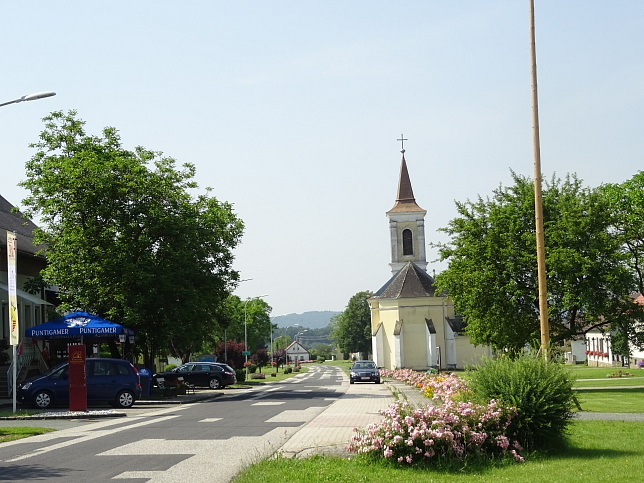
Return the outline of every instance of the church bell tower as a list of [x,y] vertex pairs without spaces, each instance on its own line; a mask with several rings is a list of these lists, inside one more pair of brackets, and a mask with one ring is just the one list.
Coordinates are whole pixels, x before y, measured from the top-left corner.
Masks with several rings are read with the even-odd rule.
[[[412,262],[420,268],[426,271],[427,267],[425,241],[424,219],[426,211],[419,207],[415,200],[405,158],[405,151],[403,146],[397,197],[393,208],[386,213],[389,220],[391,251],[391,265],[392,276],[399,272],[408,262]],[[405,142],[401,135],[400,141]]]

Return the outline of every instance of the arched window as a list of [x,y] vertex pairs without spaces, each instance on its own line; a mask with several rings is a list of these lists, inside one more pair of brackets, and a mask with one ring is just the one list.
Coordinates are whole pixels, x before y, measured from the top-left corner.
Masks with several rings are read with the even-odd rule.
[[413,246],[413,237],[411,229],[405,229],[402,233],[403,251],[403,255],[414,255]]

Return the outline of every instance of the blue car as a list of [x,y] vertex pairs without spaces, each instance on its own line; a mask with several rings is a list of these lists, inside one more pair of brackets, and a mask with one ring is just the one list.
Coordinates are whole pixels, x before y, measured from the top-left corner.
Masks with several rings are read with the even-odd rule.
[[[127,408],[132,406],[141,395],[141,386],[138,371],[129,361],[116,359],[92,358],[86,360],[86,374],[87,396],[88,403],[108,403],[115,407]],[[29,379],[19,385],[16,394],[17,400],[24,404],[32,405],[41,409],[45,409],[55,404],[68,403],[69,399],[68,362],[56,366],[45,374]]]

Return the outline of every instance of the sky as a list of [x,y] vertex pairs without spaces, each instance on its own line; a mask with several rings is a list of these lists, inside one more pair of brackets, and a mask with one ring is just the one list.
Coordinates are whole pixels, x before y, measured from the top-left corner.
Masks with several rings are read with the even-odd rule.
[[[99,135],[105,126],[117,128],[126,149],[142,146],[196,167],[201,193],[209,186],[217,200],[229,202],[247,226],[233,266],[244,280],[235,293],[243,299],[262,296],[273,309],[271,316],[320,310],[342,311],[356,292],[379,289],[390,277],[389,226],[385,214],[395,202],[401,157],[399,137],[404,134],[407,165],[417,203],[427,211],[425,225],[427,244],[449,241],[439,229],[457,216],[454,202],[488,196],[500,185],[511,185],[511,171],[527,176],[533,175],[533,159],[528,0],[412,0],[396,2],[379,0],[154,1],[2,2],[0,16],[7,20],[0,31],[0,103],[39,91],[56,91],[56,97],[0,107],[1,195],[19,207],[27,192],[18,186],[43,126],[41,119],[54,110],[76,110],[89,135]],[[535,12],[542,172],[546,178],[574,173],[588,186],[627,181],[643,167],[644,3],[640,0],[535,0]],[[427,246],[430,273],[446,269],[435,247]]]

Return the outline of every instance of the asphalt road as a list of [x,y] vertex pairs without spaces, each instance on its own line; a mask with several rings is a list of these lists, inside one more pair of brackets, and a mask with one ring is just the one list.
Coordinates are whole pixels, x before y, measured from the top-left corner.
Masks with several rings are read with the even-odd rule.
[[[226,390],[225,395],[208,401],[160,408],[138,406],[127,410],[127,417],[108,419],[56,421],[46,425],[57,427],[57,431],[0,445],[0,481],[28,482],[32,481],[99,482],[127,481],[132,482],[228,482],[244,467],[274,454],[298,429],[317,415],[346,391],[341,370],[332,366],[312,365],[309,371],[279,383],[274,383],[249,390]],[[31,425],[42,426],[39,421]]]

